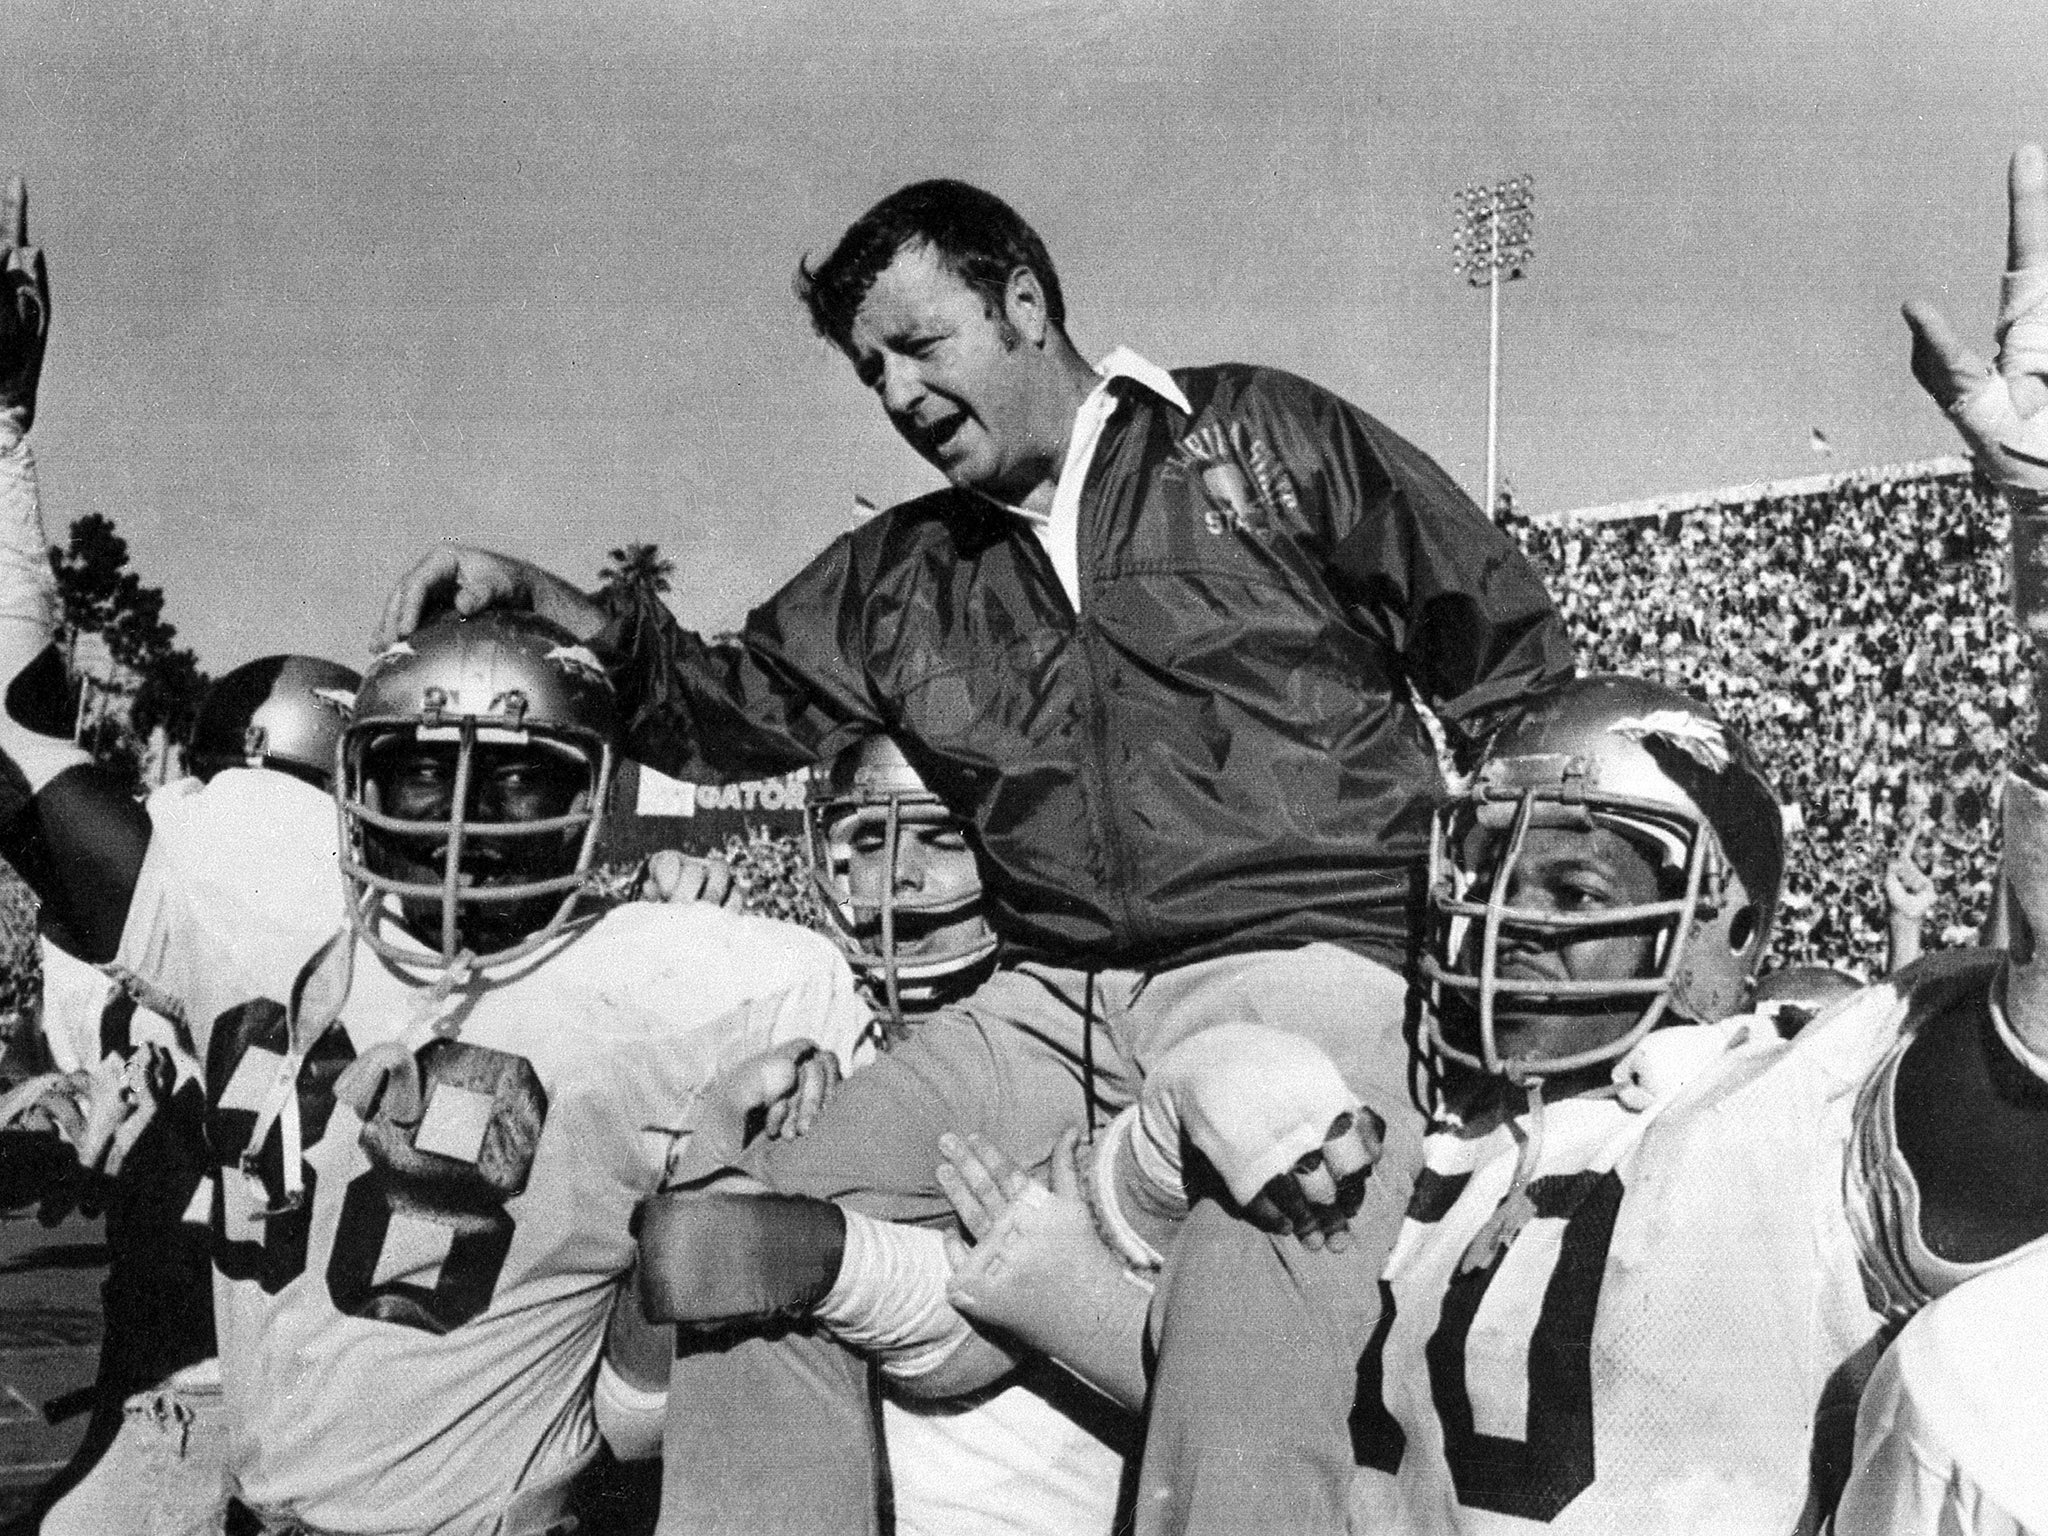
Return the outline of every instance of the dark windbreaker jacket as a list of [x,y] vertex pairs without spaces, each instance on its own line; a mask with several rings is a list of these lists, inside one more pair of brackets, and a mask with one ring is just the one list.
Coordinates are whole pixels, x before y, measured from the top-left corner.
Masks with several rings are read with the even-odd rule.
[[712,644],[686,632],[652,599],[623,598],[599,644],[624,694],[632,755],[665,772],[700,781],[765,776],[824,759],[875,730],[895,735],[932,788],[976,829],[993,921],[1010,957],[1152,969],[1231,952],[1332,940],[1402,963],[1442,778],[1408,684],[1438,712],[1455,747],[1468,747],[1502,705],[1571,676],[1570,644],[1546,592],[1516,550],[1428,457],[1372,418],[1321,388],[1278,371],[1229,364],[1174,372],[1195,414],[1126,379],[1086,480],[1080,510],[1078,618],[1033,532],[980,496],[948,488],[895,508],[836,540],[727,639]]

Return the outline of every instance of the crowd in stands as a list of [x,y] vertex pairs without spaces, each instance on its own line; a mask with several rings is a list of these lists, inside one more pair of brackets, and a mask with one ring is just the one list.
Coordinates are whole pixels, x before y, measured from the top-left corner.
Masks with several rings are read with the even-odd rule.
[[[1794,815],[1786,896],[1775,944],[1774,965],[1827,964],[1881,974],[1886,950],[1885,869],[1903,852],[1929,873],[1939,897],[1926,929],[1930,948],[1975,943],[1988,915],[1997,863],[1997,796],[2012,716],[2029,703],[2029,676],[2004,598],[2005,510],[1961,472],[1905,478],[1848,479],[1824,491],[1712,503],[1658,516],[1540,524],[1510,516],[1510,526],[1554,593],[1577,643],[1582,668],[1641,674],[1704,697],[1750,737]],[[798,838],[759,830],[722,849],[755,911],[818,924]]]
[[1885,869],[1898,854],[1909,853],[1931,874],[1939,899],[1926,928],[1930,948],[1976,943],[1990,907],[1998,861],[1997,802],[2012,717],[2029,704],[2029,676],[2004,598],[2006,518],[2002,503],[1959,473],[1896,478],[1849,478],[1823,491],[1732,500],[1659,516],[1547,524],[1511,519],[1517,537],[1550,586],[1573,632],[1582,668],[1642,674],[1707,699],[1750,738],[1791,812],[1788,877],[1773,963],[1823,963],[1882,973],[1886,946]]

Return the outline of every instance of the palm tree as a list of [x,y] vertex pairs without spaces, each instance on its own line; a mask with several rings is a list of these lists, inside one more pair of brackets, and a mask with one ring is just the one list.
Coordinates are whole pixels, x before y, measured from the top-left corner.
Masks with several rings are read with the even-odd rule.
[[651,597],[671,591],[671,578],[675,570],[675,562],[660,555],[658,544],[633,542],[609,551],[608,561],[598,577],[602,589],[645,590]]

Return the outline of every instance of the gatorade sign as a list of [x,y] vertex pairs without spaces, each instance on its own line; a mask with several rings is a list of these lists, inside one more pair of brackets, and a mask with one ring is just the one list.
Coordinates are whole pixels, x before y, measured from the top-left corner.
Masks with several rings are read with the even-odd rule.
[[607,863],[626,862],[659,848],[677,848],[690,852],[716,851],[732,836],[744,836],[754,827],[793,835],[801,833],[806,774],[800,771],[776,778],[717,785],[678,780],[631,761],[621,761],[615,776],[611,814],[600,858]]

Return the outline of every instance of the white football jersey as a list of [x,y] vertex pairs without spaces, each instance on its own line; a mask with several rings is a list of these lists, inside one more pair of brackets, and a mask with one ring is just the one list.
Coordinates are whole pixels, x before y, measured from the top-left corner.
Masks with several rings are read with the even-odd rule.
[[1962,1285],[1920,1311],[1886,1352],[1864,1395],[1857,1427],[1855,1469],[1836,1516],[1835,1536],[2023,1536],[2048,1532],[2048,1347],[2048,1253],[2037,1248],[2024,1258]]
[[1352,1432],[1358,1463],[1351,1522],[1359,1532],[1786,1532],[1811,1528],[1820,1515],[1811,1477],[1817,1439],[1844,1460],[1861,1360],[1874,1352],[1883,1319],[1866,1298],[1844,1200],[1845,1162],[1860,1088],[1900,1037],[1908,1007],[1883,984],[1859,994],[1788,1043],[1754,1018],[1659,1030],[1627,1061],[1637,1083],[1625,1098],[1578,1096],[1544,1106],[1529,1219],[1503,1251],[1473,1241],[1503,1201],[1532,1118],[1525,1112],[1430,1134],[1423,1173],[1382,1284],[1384,1315],[1360,1365]]
[[899,1536],[1110,1536],[1127,1456],[1135,1453],[1136,1421],[1047,1363],[1041,1363],[988,1396],[943,1403],[903,1402],[884,1397],[883,1421]]
[[[227,774],[181,804],[182,825],[158,826],[125,932],[121,963],[183,1003],[207,1080],[215,1177],[216,1306],[235,1482],[248,1504],[326,1530],[491,1532],[516,1494],[566,1479],[596,1447],[591,1391],[613,1293],[636,1253],[627,1222],[691,1124],[699,1096],[717,1072],[781,1041],[807,1036],[850,1062],[868,1024],[834,946],[795,926],[702,906],[627,906],[455,991],[442,1011],[422,1008],[440,964],[424,952],[419,969],[385,962],[357,943],[348,999],[295,1078],[306,1200],[287,1210],[280,1124],[248,1148],[285,1051],[294,986],[340,917],[333,808],[282,775]],[[368,1121],[334,1095],[337,1078],[366,1052],[402,1055],[412,1046],[423,1095],[415,1117],[395,1116],[390,1089],[367,1105]],[[253,862],[278,902],[246,900]],[[317,912],[299,912],[286,897],[317,892]]]
[[[180,845],[209,831],[205,818],[191,815],[185,803],[207,790],[198,778],[179,779],[152,792],[147,804],[152,826],[151,842],[182,868],[204,867],[217,876],[206,891],[210,909],[239,921],[255,921],[260,914],[292,914],[316,944],[339,923],[342,910],[335,849],[334,803],[321,791],[298,780],[271,773],[289,786],[263,795],[264,803],[287,811],[262,831],[274,834],[247,869],[215,869],[202,850]],[[198,1073],[187,1039],[178,1025],[138,1003],[100,968],[74,957],[46,940],[39,940],[44,979],[41,1028],[55,1063],[64,1071],[88,1070],[110,1052],[124,1054],[145,1041],[170,1051],[181,1078]],[[292,836],[314,838],[327,854],[324,861],[313,860],[281,843]],[[232,769],[222,776],[239,780],[254,770]],[[231,784],[221,797],[238,797]]]

